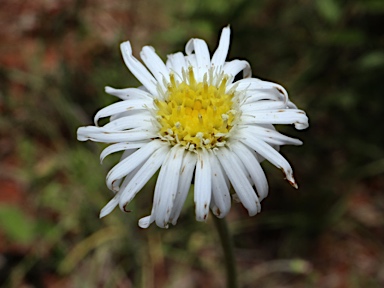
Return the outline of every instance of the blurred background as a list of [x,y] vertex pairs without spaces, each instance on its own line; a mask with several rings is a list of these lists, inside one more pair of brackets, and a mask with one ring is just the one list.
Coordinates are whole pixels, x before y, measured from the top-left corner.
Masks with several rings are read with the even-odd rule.
[[99,153],[106,146],[89,142],[79,143],[76,139],[76,128],[91,124],[97,110],[118,100],[103,92],[106,85],[118,88],[140,85],[121,60],[119,42],[131,40],[136,57],[144,44],[152,45],[163,59],[170,53],[184,50],[185,43],[192,37],[204,38],[214,52],[222,27],[231,24],[232,41],[229,59],[247,59],[252,66],[254,76],[282,84],[288,91],[292,100],[310,116],[310,129],[298,132],[292,127],[277,127],[280,131],[303,140],[303,147],[282,147],[282,153],[292,164],[300,189],[296,190],[283,180],[282,172],[268,163],[263,163],[270,185],[270,195],[262,202],[263,212],[250,219],[241,204],[234,204],[227,219],[233,237],[241,287],[384,287],[384,130],[381,122],[384,104],[384,2],[380,0],[279,0],[257,1],[237,0],[185,1],[155,0],[127,1],[77,0],[45,1],[2,0],[0,18],[0,287],[225,287],[223,257],[218,237],[211,219],[204,223],[195,222],[192,198],[188,200],[177,225],[165,231],[153,225],[145,231],[136,226],[138,219],[150,213],[153,183],[149,183],[132,203],[132,213],[125,214],[118,210],[99,221],[98,213],[112,196],[105,184],[105,175],[118,160],[119,155],[111,156],[100,166]]

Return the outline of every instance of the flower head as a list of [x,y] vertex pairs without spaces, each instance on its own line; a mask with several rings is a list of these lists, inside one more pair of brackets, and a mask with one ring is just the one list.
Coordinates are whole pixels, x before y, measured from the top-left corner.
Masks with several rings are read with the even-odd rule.
[[[169,55],[165,64],[150,46],[145,46],[140,54],[145,66],[133,56],[130,42],[121,43],[122,56],[128,68],[143,85],[138,88],[115,89],[106,86],[106,92],[123,100],[99,110],[95,117],[95,126],[80,127],[77,132],[79,141],[89,140],[113,144],[102,151],[101,161],[109,154],[120,151],[124,151],[120,162],[111,169],[106,177],[107,187],[116,193],[113,199],[101,210],[100,217],[107,215],[118,205],[123,210],[156,172],[160,169],[155,188],[152,211],[150,215],[139,220],[139,226],[145,228],[154,222],[161,227],[167,227],[169,223],[176,224],[194,177],[194,197],[196,218],[199,222],[207,220],[209,209],[218,217],[222,218],[230,211],[231,197],[237,197],[251,216],[261,211],[260,201],[268,195],[268,184],[260,163],[264,158],[282,170],[287,180],[293,187],[297,188],[290,165],[278,151],[281,145],[302,145],[301,141],[281,134],[275,130],[273,124],[293,124],[298,129],[305,129],[308,125],[308,119],[304,111],[298,109],[289,99],[286,90],[280,85],[251,77],[251,69],[249,63],[243,60],[226,61],[230,42],[230,27],[225,27],[222,32],[217,50],[211,57],[206,43],[200,39],[191,39],[186,45],[186,55],[180,52]],[[99,118],[110,117],[110,122],[102,127],[98,126]],[[239,81],[233,81],[241,71],[243,76]]]

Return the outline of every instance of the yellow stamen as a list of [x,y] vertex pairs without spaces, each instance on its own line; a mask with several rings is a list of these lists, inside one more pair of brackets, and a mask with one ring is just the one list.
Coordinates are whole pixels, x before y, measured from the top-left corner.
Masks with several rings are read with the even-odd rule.
[[209,148],[219,147],[224,145],[226,136],[233,126],[235,115],[233,112],[233,100],[234,92],[226,93],[227,77],[222,76],[218,86],[212,85],[212,81],[208,82],[206,76],[202,82],[196,81],[192,68],[190,68],[187,73],[183,73],[183,82],[179,83],[173,74],[170,75],[170,81],[167,89],[165,101],[154,100],[157,108],[157,118],[161,127],[159,131],[160,138],[171,143],[173,145],[180,144],[190,150],[195,150],[201,148]]

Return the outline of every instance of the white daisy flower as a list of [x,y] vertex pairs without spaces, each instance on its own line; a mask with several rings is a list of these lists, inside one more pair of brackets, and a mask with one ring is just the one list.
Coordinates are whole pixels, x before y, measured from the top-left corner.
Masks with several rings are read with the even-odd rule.
[[[301,145],[302,141],[279,134],[272,124],[293,124],[298,129],[308,128],[308,119],[304,111],[298,109],[289,99],[286,90],[280,85],[251,77],[251,69],[249,63],[243,60],[226,61],[230,43],[230,27],[225,27],[222,32],[217,50],[211,58],[206,42],[200,39],[191,39],[186,45],[186,55],[180,52],[169,55],[165,64],[151,46],[145,46],[140,54],[145,66],[133,56],[130,42],[121,43],[122,56],[128,68],[144,86],[137,88],[116,89],[106,86],[106,92],[123,100],[100,110],[94,118],[95,126],[80,127],[77,132],[78,140],[111,143],[101,154],[101,161],[109,154],[120,151],[124,151],[120,162],[111,169],[106,178],[107,187],[116,193],[114,197],[101,211],[100,217],[107,216],[118,204],[125,212],[127,206],[153,175],[160,169],[155,188],[152,211],[150,215],[139,220],[139,226],[145,228],[154,222],[160,227],[168,227],[168,222],[175,225],[194,178],[194,197],[196,218],[199,222],[207,220],[209,209],[220,219],[230,211],[231,197],[240,201],[251,217],[261,211],[260,201],[268,195],[268,183],[260,163],[264,158],[282,170],[287,181],[297,189],[290,164],[278,151],[280,145]],[[110,122],[102,127],[98,126],[99,118],[110,117]],[[241,80],[233,81],[241,71],[243,76]]]

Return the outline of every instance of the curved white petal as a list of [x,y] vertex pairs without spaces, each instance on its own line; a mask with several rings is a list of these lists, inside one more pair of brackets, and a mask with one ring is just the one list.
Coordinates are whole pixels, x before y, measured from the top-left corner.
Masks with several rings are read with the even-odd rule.
[[247,105],[259,102],[260,101],[266,100],[266,101],[270,100],[275,101],[282,101],[283,103],[287,103],[286,105],[288,105],[288,103],[283,99],[281,93],[277,90],[273,88],[270,88],[266,89],[249,89],[245,90],[240,94],[240,98],[243,103],[242,105]]
[[258,193],[260,201],[264,199],[268,194],[268,183],[264,172],[262,168],[257,159],[256,153],[252,150],[251,150],[240,142],[235,143],[237,144],[233,144],[233,150],[239,158],[247,170],[250,175]]
[[166,65],[170,71],[174,73],[178,78],[181,81],[183,79],[182,76],[184,70],[185,72],[188,68],[188,66],[186,62],[185,57],[182,52],[178,52],[178,53],[167,55],[168,59],[166,63]]
[[144,186],[158,170],[163,163],[166,156],[168,154],[169,148],[168,146],[162,146],[161,148],[154,152],[132,177],[125,187],[122,187],[119,202],[120,209],[123,210],[125,206],[129,204],[136,195]]
[[170,151],[167,156],[167,157],[162,166],[159,174],[155,189],[154,200],[154,206],[155,220],[157,225],[164,228],[168,225],[176,196],[180,176],[180,172],[183,159],[183,155],[186,149],[175,146]]
[[226,58],[228,54],[230,43],[230,26],[223,28],[220,39],[218,47],[214,53],[211,60],[211,66],[218,67],[220,67],[224,65]]
[[174,226],[176,223],[180,214],[181,210],[189,192],[193,175],[194,170],[196,165],[197,157],[195,153],[187,151],[185,154],[182,165],[180,171],[180,177],[176,197],[174,202],[174,206],[171,215],[170,220]]
[[146,113],[150,113],[148,114],[152,115],[151,110],[142,110],[136,109],[138,110],[128,110],[120,113],[114,114],[109,117],[110,121],[113,121],[120,118],[128,116],[132,116],[137,114]]
[[257,90],[264,89],[269,89],[273,88],[280,92],[284,98],[288,99],[288,94],[284,87],[276,83],[262,80],[257,78],[243,78],[245,79],[241,79],[230,85],[228,85],[228,89],[229,89],[233,88],[236,84],[237,89],[241,90],[250,89],[259,89]]
[[194,67],[194,72],[196,73],[197,71],[197,77],[200,82],[203,78],[204,74],[208,72],[208,68],[210,67],[210,55],[208,47],[205,41],[204,41],[200,39],[190,39],[186,45],[186,54],[190,56],[190,54],[191,56],[193,51],[195,51],[196,63],[198,65]]
[[[121,188],[122,189],[127,181],[129,181],[131,173],[135,173],[135,172],[137,168],[135,169],[125,177],[123,178],[118,179],[114,182],[115,190],[112,191],[116,193],[119,192]],[[120,158],[120,162],[121,161],[128,157],[138,149],[130,149],[124,151]],[[125,179],[124,180],[124,181],[121,180]]]
[[211,195],[211,187],[212,183],[211,176],[211,167],[209,159],[210,157],[206,149],[202,149],[197,156],[196,170],[195,175],[194,196],[196,219],[198,221],[206,221],[208,214],[210,205]]
[[102,127],[88,126],[78,128],[77,133],[77,139],[80,141],[85,141],[90,140],[95,142],[112,143],[122,142],[143,141],[156,137],[158,131],[151,129],[141,129],[137,128],[126,131],[111,131]]
[[233,137],[239,138],[243,137],[244,138],[249,137],[247,136],[251,134],[256,136],[260,139],[270,144],[279,145],[279,146],[286,145],[302,145],[302,141],[298,139],[292,138],[282,134],[274,130],[269,129],[255,125],[239,125],[238,128],[238,133]]
[[110,200],[102,209],[100,212],[99,218],[102,218],[109,214],[115,209],[119,202],[118,197],[119,196],[116,196]]
[[215,204],[215,207],[212,207],[212,211],[217,217],[222,218],[226,216],[230,209],[231,205],[231,197],[229,187],[227,183],[227,177],[224,172],[222,168],[220,163],[212,151],[210,154],[210,159],[212,171],[212,200]]
[[293,187],[297,188],[297,185],[293,176],[293,172],[291,167],[287,160],[278,152],[268,144],[261,140],[256,136],[252,134],[248,134],[247,137],[240,138],[240,141],[257,152],[274,165],[282,170],[285,175],[287,180]]
[[[197,67],[197,63],[196,56],[195,54],[193,54],[185,56],[185,60],[187,64],[188,68],[192,68],[195,77],[197,81],[201,81],[203,78],[204,77],[200,77],[199,71]],[[185,73],[189,72],[187,71],[189,70],[185,70]]]
[[129,143],[119,143],[113,144],[107,147],[101,152],[100,157],[100,162],[102,163],[106,156],[107,156],[113,153],[124,150],[136,149],[141,147],[147,144],[149,142],[133,142]]
[[102,109],[97,112],[94,118],[94,122],[97,127],[98,120],[101,118],[108,117],[112,115],[132,110],[148,110],[148,108],[153,108],[153,100],[149,99],[148,100],[142,99],[134,99],[130,100],[126,100],[114,103]]
[[128,157],[121,161],[112,168],[107,175],[106,178],[107,187],[112,190],[115,190],[113,183],[118,179],[122,178],[128,174],[133,170],[140,165],[145,161],[157,150],[166,144],[159,140],[153,140],[139,149],[134,153]]
[[156,79],[160,85],[164,88],[164,80],[169,83],[169,71],[168,69],[162,60],[156,53],[154,48],[150,46],[144,46],[140,54],[141,58],[150,71]]
[[237,156],[226,148],[222,147],[221,149],[218,149],[215,153],[217,157],[225,171],[233,186],[239,198],[243,205],[248,211],[249,215],[252,216],[256,214],[260,211],[260,204],[259,200],[246,175],[242,172],[243,168],[239,165],[240,161],[239,159],[235,159]]
[[107,86],[105,88],[105,92],[111,95],[118,97],[123,100],[136,99],[141,99],[150,100],[154,97],[151,94],[141,89],[135,88],[131,88],[117,89]]
[[287,104],[286,103],[282,101],[261,100],[259,101],[247,104],[241,105],[240,107],[241,111],[245,113],[250,112],[258,111],[262,110],[266,110],[281,109],[287,108]]
[[153,223],[155,219],[152,213],[151,215],[141,218],[138,223],[139,227],[144,229],[149,227],[151,223],[152,224]]
[[102,127],[105,129],[110,129],[113,131],[122,131],[128,129],[139,128],[143,128],[149,126],[156,126],[153,124],[158,122],[154,119],[149,111],[144,111],[141,113],[137,113],[132,115],[121,117],[117,119],[111,121]]
[[124,62],[133,75],[145,86],[152,95],[157,95],[157,90],[156,86],[157,82],[156,80],[149,72],[142,63],[139,62],[132,54],[132,49],[129,41],[126,41],[120,45],[121,50]]
[[308,128],[308,118],[304,111],[300,110],[292,109],[278,109],[280,110],[275,110],[255,111],[251,112],[243,113],[241,117],[241,124],[264,124],[266,123],[271,124],[294,124],[296,129],[300,130]]
[[248,78],[252,76],[252,71],[250,65],[247,61],[243,60],[236,60],[238,59],[227,62],[226,62],[223,68],[225,74],[230,75],[234,78],[236,75],[242,71],[243,71],[243,78]]
[[246,103],[254,102],[255,101],[265,99],[284,101],[289,108],[297,107],[289,100],[288,94],[284,87],[276,83],[265,81],[255,78],[245,78],[227,86],[227,91],[230,91],[234,89],[238,91],[242,91],[245,98]]

